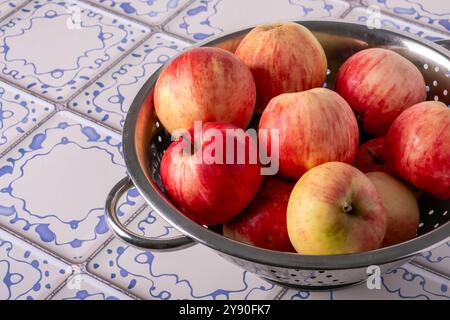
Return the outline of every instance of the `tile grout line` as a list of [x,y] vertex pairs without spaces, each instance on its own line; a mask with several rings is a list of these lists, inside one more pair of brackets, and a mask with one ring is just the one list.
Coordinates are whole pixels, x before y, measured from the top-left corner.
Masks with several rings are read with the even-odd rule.
[[[406,19],[399,15],[395,15],[389,12],[384,11],[380,9],[380,14],[392,19],[397,20],[406,24],[410,24],[412,25],[421,31],[430,31],[439,34],[448,39],[450,38],[450,34],[440,29],[433,26],[428,26],[420,23],[414,22],[416,21]],[[349,10],[347,10],[338,18],[345,20],[349,13],[355,9],[368,9],[369,7],[360,2],[354,1],[348,2],[350,6]]]
[[57,107],[54,105],[52,106],[56,108],[53,111],[42,119],[36,124],[23,134],[2,152],[0,152],[0,160],[10,152],[33,133],[38,130],[41,126],[51,118],[57,113],[58,113]]
[[419,262],[417,262],[413,260],[412,260],[408,263],[416,267],[429,273],[433,274],[438,277],[446,280],[450,280],[450,277],[444,274],[443,273],[432,268],[424,265]]
[[18,6],[15,8],[10,12],[4,16],[0,19],[0,23],[1,23],[8,18],[13,15],[17,12],[21,10],[22,8],[26,6],[34,0],[26,0],[23,4]]

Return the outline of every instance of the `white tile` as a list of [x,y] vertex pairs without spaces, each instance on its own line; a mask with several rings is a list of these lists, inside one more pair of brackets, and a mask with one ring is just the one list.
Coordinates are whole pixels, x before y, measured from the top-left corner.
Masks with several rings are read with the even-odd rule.
[[415,259],[415,262],[449,277],[450,277],[450,239],[449,241],[438,247],[430,251],[425,252],[420,256]]
[[[168,253],[160,253],[136,249],[118,240],[114,240],[88,264],[88,270],[128,291],[144,299],[272,299],[280,292],[281,288],[276,287],[229,263],[204,246],[196,245],[190,248]],[[178,234],[149,208],[141,213],[130,225],[130,229],[138,233],[156,237],[171,236]]]
[[[121,152],[120,138],[112,133],[65,111],[57,113],[0,160],[0,224],[43,246],[67,259],[76,262],[82,262],[110,235],[104,216],[104,205],[107,194],[114,184],[125,176],[126,172]],[[121,201],[120,208],[124,220],[141,207],[142,201],[136,190],[132,188]]]
[[382,278],[382,285],[380,289],[375,289],[369,290],[365,284],[361,284],[357,286],[319,292],[290,290],[281,298],[292,300],[308,299],[337,300],[351,300],[355,299],[366,300],[389,300],[412,299],[425,300],[450,299],[450,280],[447,278],[440,277],[409,264],[405,265],[387,273]]
[[55,110],[53,105],[38,99],[6,84],[0,82],[0,154],[27,132],[41,121],[50,115]]
[[336,0],[248,0],[244,1],[224,0],[196,0],[193,4],[189,6],[166,25],[165,29],[181,36],[194,40],[203,40],[223,32],[228,32],[240,27],[251,26],[257,24],[289,20],[317,19],[324,18],[338,17],[350,7],[348,3]]
[[156,33],[148,40],[108,72],[78,95],[74,100],[69,103],[69,107],[83,113],[116,129],[122,130],[127,112],[136,95],[150,75],[171,57],[190,45],[182,42],[161,33]]
[[69,266],[47,254],[4,231],[0,229],[0,300],[25,300],[44,299],[64,281],[68,276]]
[[67,281],[64,287],[53,296],[51,300],[130,300],[130,297],[93,278],[86,274],[73,274]]
[[190,0],[152,0],[148,1],[110,0],[87,0],[92,2],[118,13],[134,18],[151,25],[156,25],[164,22],[165,21]]
[[50,0],[36,0],[23,7],[0,24],[0,75],[9,80],[55,101],[63,101],[89,82],[94,76],[109,65],[142,38],[149,30],[141,26],[78,2]]
[[1,0],[0,3],[0,19],[4,17],[28,1],[26,0]]
[[412,23],[405,22],[404,20],[396,19],[384,14],[380,11],[372,9],[364,8],[354,8],[349,14],[345,16],[344,20],[351,22],[355,22],[366,25],[372,28],[387,28],[396,29],[414,34],[424,38],[430,41],[435,41],[443,39],[449,38],[450,36],[443,33],[440,33],[427,28],[418,26]]
[[405,19],[413,21],[420,24],[438,29],[449,34],[450,34],[450,1],[432,0],[434,1],[426,0],[361,0],[361,3],[367,6],[372,6],[381,10]]

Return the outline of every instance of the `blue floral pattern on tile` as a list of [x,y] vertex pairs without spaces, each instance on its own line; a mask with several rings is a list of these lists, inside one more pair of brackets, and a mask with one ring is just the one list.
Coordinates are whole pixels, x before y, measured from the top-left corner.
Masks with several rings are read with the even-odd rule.
[[[274,22],[274,21],[312,19],[338,17],[342,14],[349,8],[349,4],[345,2],[334,0],[269,0],[262,2],[258,0],[249,0],[236,2],[232,0],[197,0],[183,11],[166,25],[165,29],[169,31],[196,41],[203,40],[226,31],[230,31],[238,27],[250,26],[256,24]],[[236,15],[236,12],[246,12],[242,15]],[[259,10],[253,10],[256,6]],[[229,19],[232,15],[233,19]]]
[[143,22],[152,25],[156,25],[162,23],[181,7],[190,0],[139,0],[135,1],[125,0],[89,0],[113,11],[131,17],[138,19]]
[[55,294],[52,298],[52,300],[129,300],[131,298],[95,279],[86,274],[75,274],[68,279],[64,287]]
[[22,5],[26,3],[27,0],[1,0],[0,3],[0,19],[4,17]]
[[410,264],[406,265],[391,271],[382,276],[382,288],[369,290],[364,283],[355,287],[319,292],[300,291],[290,290],[283,296],[283,299],[301,300],[308,299],[324,299],[328,300],[353,299],[356,297],[359,299],[384,299],[388,300],[401,299],[418,299],[422,300],[439,299],[450,299],[450,280],[436,276],[435,275]]
[[439,272],[444,275],[450,277],[450,240],[442,245],[432,250],[428,251],[424,253],[420,256],[415,259],[415,262],[422,265]]
[[156,33],[148,40],[122,61],[90,86],[78,95],[75,99],[70,102],[69,107],[83,113],[116,129],[121,130],[124,124],[126,114],[134,98],[144,83],[153,72],[172,57],[188,46],[188,44],[177,40],[160,33]]
[[[129,246],[115,239],[88,264],[88,270],[108,281],[110,281],[144,299],[253,299],[274,298],[281,289],[270,284],[230,264],[205,247],[199,245],[172,253],[159,253],[141,250]],[[177,236],[178,233],[153,211],[149,208],[141,213],[130,225],[130,229],[143,235],[155,237]]]
[[445,32],[450,32],[450,2],[446,1],[413,0],[361,0],[362,4],[369,6],[377,6],[382,10],[403,18],[422,24],[426,26],[438,29]]
[[[74,261],[83,261],[110,235],[104,215],[104,201],[111,186],[126,174],[121,151],[121,142],[117,136],[78,117],[66,112],[60,112],[51,118],[45,125],[28,137],[0,161],[0,223],[68,259]],[[142,200],[135,189],[130,189],[120,206],[120,213],[126,218],[136,211]],[[35,195],[38,189],[39,196]],[[42,183],[46,183],[44,189]]]
[[54,110],[54,106],[31,96],[16,89],[8,85],[0,83],[0,154],[8,148],[9,146],[42,120],[51,114]]
[[0,67],[1,75],[23,87],[45,96],[55,101],[63,101],[92,79],[99,72],[129,49],[147,33],[147,29],[125,20],[111,16],[100,11],[96,11],[88,6],[77,2],[49,0],[38,0],[32,2],[15,13],[0,25]]
[[[362,24],[368,24],[372,27],[381,28],[387,28],[396,29],[407,32],[411,33],[424,38],[430,41],[435,41],[444,39],[449,37],[444,34],[436,32],[418,27],[417,25],[393,18],[373,9],[359,8],[355,8],[349,13],[345,16],[345,20],[351,22],[356,22]],[[372,24],[376,24],[375,26]]]
[[25,299],[29,300],[40,299],[44,299],[64,281],[67,276],[67,271],[68,266],[56,259],[46,254],[0,229],[0,300],[8,300]]

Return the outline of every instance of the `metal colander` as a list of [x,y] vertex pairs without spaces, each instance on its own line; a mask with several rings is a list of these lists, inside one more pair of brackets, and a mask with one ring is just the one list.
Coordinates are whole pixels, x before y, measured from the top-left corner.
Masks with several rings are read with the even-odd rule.
[[[198,243],[209,247],[229,261],[265,279],[285,286],[310,289],[323,289],[340,287],[364,281],[370,273],[367,267],[377,265],[382,273],[412,260],[415,256],[444,242],[450,235],[450,200],[444,201],[438,200],[425,193],[419,199],[421,219],[418,237],[400,244],[364,253],[322,256],[313,256],[267,250],[240,243],[223,237],[219,231],[196,224],[181,213],[165,195],[160,180],[159,167],[162,154],[171,142],[170,136],[158,121],[153,104],[153,88],[162,68],[148,79],[133,102],[126,119],[123,135],[124,154],[129,176],[120,181],[111,191],[106,202],[107,221],[118,237],[135,246],[147,249],[163,251],[179,250]],[[371,30],[362,25],[332,21],[308,21],[299,23],[311,30],[320,41],[327,55],[329,70],[326,86],[334,88],[334,78],[341,64],[349,57],[357,51],[371,47],[383,47],[396,51],[414,63],[422,73],[427,84],[428,100],[439,100],[450,105],[450,53],[440,45],[428,42],[420,38],[396,31],[380,29]],[[180,237],[169,239],[152,239],[143,237],[128,230],[121,224],[117,216],[116,208],[117,202],[121,195],[134,184],[146,201],[165,219],[182,233]],[[201,46],[216,46],[233,51],[242,39],[251,29],[246,29],[202,43]]]

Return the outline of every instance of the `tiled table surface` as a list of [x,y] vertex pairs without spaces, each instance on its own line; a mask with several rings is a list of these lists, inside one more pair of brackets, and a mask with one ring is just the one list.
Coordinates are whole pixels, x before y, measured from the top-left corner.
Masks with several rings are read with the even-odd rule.
[[[338,0],[113,0],[66,1],[60,0],[0,1],[0,299],[177,299],[190,298],[213,299],[375,299],[450,299],[450,241],[383,277],[382,290],[369,290],[364,286],[324,292],[285,291],[229,264],[203,246],[196,246],[173,253],[154,253],[133,248],[114,238],[105,223],[103,207],[107,192],[125,173],[120,135],[126,113],[133,98],[146,78],[173,55],[198,41],[244,26],[277,20],[332,18],[399,29],[416,34],[432,41],[450,38],[450,2],[437,0],[366,0],[345,2]],[[122,219],[130,221],[130,228],[145,235],[163,237],[177,232],[147,207],[136,190],[130,190],[121,200],[119,209]]]

